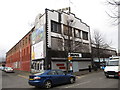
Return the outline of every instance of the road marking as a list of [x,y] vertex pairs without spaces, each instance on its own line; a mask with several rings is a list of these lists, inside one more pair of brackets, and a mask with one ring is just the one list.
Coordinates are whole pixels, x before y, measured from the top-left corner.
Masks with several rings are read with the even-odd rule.
[[27,76],[19,75],[17,76],[27,79],[29,79]]
[[77,76],[76,75],[77,79],[80,79],[86,76]]
[[76,87],[77,86],[89,83],[91,81],[87,81],[85,82],[84,82],[77,84],[65,87],[66,88]]

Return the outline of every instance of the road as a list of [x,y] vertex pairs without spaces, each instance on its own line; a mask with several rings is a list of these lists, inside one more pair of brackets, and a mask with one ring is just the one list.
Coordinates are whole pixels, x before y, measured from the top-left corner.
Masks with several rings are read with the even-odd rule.
[[75,83],[71,85],[58,86],[57,88],[118,88],[118,79],[116,78],[107,78],[105,77],[103,72],[96,72],[98,73],[93,73],[81,76],[78,76],[77,79],[76,83]]
[[[67,84],[54,87],[52,88],[56,88],[54,89],[59,88],[118,88],[118,79],[114,78],[107,78],[105,77],[103,72],[93,72],[95,73],[90,73],[85,75],[79,76],[77,76],[76,83],[72,84]],[[7,73],[3,72],[2,75],[2,88],[31,88],[35,89],[34,88],[33,86],[29,86],[27,82],[28,81],[28,77],[26,76],[21,75],[16,73]]]

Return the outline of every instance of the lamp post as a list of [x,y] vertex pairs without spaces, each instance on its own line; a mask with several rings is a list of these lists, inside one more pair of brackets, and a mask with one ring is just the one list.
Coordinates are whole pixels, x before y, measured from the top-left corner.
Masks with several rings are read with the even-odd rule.
[[[67,67],[66,70],[68,74],[70,67],[70,64],[69,66],[71,59],[72,61],[71,52],[71,45],[70,34],[71,36],[70,30],[70,26],[73,21],[72,19],[68,20],[67,19],[68,32],[67,31],[68,37],[68,43],[67,41],[68,47],[68,51],[67,55],[68,53],[68,58],[66,64]],[[69,12],[70,14],[70,11]]]

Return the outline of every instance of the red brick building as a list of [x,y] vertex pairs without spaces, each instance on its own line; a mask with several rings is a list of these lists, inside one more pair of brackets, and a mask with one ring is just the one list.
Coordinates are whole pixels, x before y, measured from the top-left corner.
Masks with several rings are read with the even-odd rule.
[[31,44],[30,40],[30,36],[32,32],[32,30],[28,32],[18,43],[9,50],[6,54],[6,66],[12,67],[16,70],[26,71],[30,71],[30,62],[31,54],[30,53],[31,49],[30,46],[31,48],[30,44],[31,46],[30,42]]

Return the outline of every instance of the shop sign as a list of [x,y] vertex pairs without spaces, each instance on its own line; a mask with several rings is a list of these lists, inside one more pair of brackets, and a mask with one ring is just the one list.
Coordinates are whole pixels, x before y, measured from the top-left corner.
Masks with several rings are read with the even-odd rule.
[[82,54],[80,53],[69,53],[67,54],[71,57],[82,57]]

